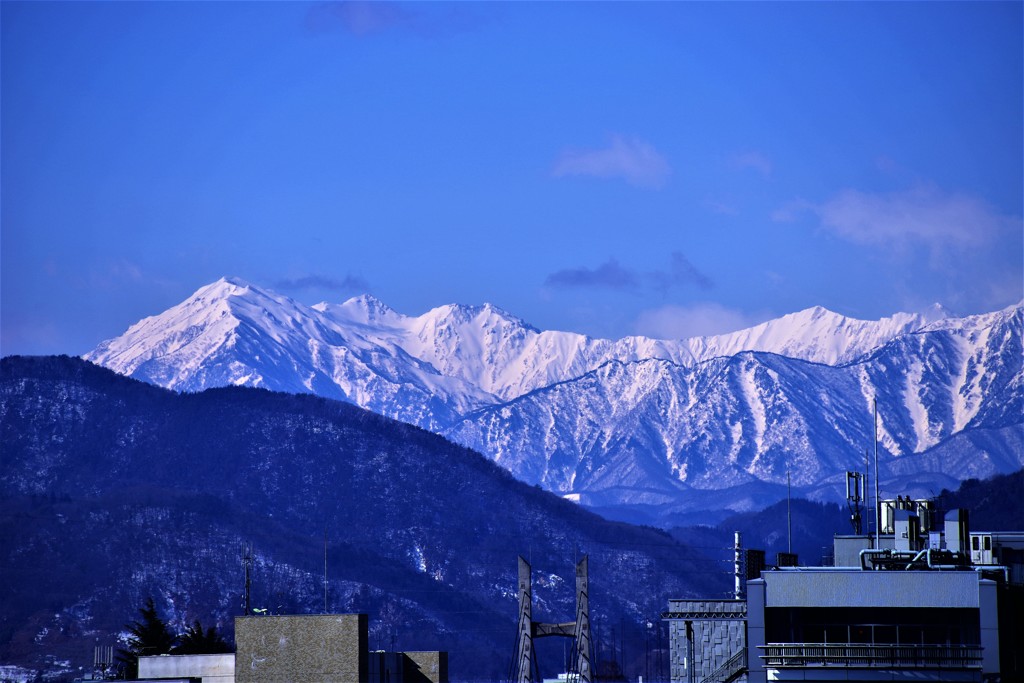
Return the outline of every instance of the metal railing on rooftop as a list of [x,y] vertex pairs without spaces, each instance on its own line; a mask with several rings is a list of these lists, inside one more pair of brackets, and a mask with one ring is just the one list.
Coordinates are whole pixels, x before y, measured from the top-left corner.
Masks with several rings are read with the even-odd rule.
[[746,648],[744,647],[733,655],[715,671],[703,679],[702,683],[728,683],[736,678],[747,669],[746,660]]
[[776,668],[831,666],[862,667],[959,669],[980,668],[982,660],[982,649],[980,645],[907,645],[885,644],[816,644],[774,643],[759,647],[765,652],[761,657],[766,667]]

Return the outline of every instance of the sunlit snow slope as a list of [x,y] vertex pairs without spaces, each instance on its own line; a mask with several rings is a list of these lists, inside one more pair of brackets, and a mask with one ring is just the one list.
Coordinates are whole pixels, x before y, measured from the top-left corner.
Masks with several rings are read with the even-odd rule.
[[[124,334],[100,345],[85,358],[121,373],[183,392],[236,383],[338,398],[429,429],[484,452],[525,481],[603,504],[673,505],[700,490],[785,483],[787,474],[803,490],[828,490],[847,469],[863,469],[864,451],[872,442],[872,400],[878,402],[880,458],[885,472],[937,484],[1022,466],[1022,305],[969,318],[952,318],[936,307],[925,314],[898,314],[876,321],[856,320],[816,307],[729,334],[681,340],[655,340],[637,336],[608,341],[568,332],[542,331],[493,306],[445,305],[418,316],[404,316],[369,295],[310,307],[234,278],[216,281],[162,314],[140,321]],[[958,443],[956,458],[945,455]]]

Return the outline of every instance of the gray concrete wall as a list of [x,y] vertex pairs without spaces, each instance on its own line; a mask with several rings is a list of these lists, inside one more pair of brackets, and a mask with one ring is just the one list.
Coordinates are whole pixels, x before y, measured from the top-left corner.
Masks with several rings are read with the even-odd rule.
[[332,615],[238,617],[235,622],[237,646],[235,676],[237,683],[360,683],[368,678],[367,614],[340,614]]
[[979,600],[980,604],[979,615],[981,644],[983,648],[982,670],[987,675],[994,675],[1000,672],[1000,651],[998,613],[997,586],[996,582],[987,579],[979,581]]
[[747,581],[747,615],[748,679],[749,683],[767,683],[767,674],[760,656],[763,652],[760,648],[766,644],[765,621],[765,583],[763,579]]
[[975,572],[961,571],[868,571],[835,569],[830,571],[777,570],[761,573],[766,585],[766,607],[918,607],[977,608],[979,604],[978,577]]
[[232,652],[227,654],[139,656],[139,679],[179,679],[200,678],[203,683],[234,683],[235,656]]
[[880,549],[895,549],[895,540],[893,536],[882,536],[873,540],[867,535],[836,535],[833,542],[833,563],[835,567],[860,567],[860,558],[859,554],[861,550],[876,547]]

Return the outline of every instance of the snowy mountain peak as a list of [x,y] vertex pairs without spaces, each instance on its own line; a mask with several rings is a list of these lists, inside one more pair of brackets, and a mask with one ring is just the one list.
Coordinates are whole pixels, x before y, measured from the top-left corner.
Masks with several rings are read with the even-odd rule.
[[349,299],[341,304],[333,304],[326,302],[321,302],[311,308],[326,314],[334,320],[354,322],[363,325],[375,325],[394,326],[402,322],[407,317],[397,312],[375,297],[369,294],[363,294]]
[[207,299],[238,295],[257,288],[247,281],[238,277],[231,276],[229,277],[223,277],[210,284],[200,288],[189,298],[195,298],[197,297]]
[[260,287],[238,277],[226,277],[200,288],[182,303],[155,318],[164,318],[168,313],[188,311],[188,315],[204,318],[224,310],[237,317],[258,319],[268,315],[272,318],[280,315],[293,316],[292,309],[299,307],[305,309],[303,305],[296,302],[291,298]]
[[[260,348],[266,345],[296,344],[311,333],[311,328],[305,325],[310,310],[291,299],[257,287],[241,278],[224,278],[200,288],[181,303],[158,315],[145,318],[132,326],[121,336],[104,342],[84,357],[88,360],[168,388],[181,389],[196,389],[225,384],[246,384],[264,387],[265,375],[253,368],[259,365]],[[213,358],[232,357],[225,367],[214,367]]]
[[[566,493],[620,490],[627,497],[660,489],[670,502],[681,485],[711,488],[779,479],[791,466],[803,473],[800,482],[826,484],[828,477],[844,471],[869,436],[862,431],[872,398],[879,400],[882,445],[893,458],[916,457],[955,439],[961,431],[982,428],[1019,430],[1024,381],[1021,359],[1022,304],[988,314],[953,319],[940,307],[873,320],[854,319],[817,306],[728,334],[676,341],[629,337],[612,341],[568,332],[540,331],[493,305],[443,305],[416,317],[401,315],[371,295],[310,307],[237,278],[224,278],[203,287],[175,307],[134,324],[123,336],[102,343],[85,358],[114,370],[164,387],[187,391],[237,384],[330,396],[436,431],[488,454],[517,475]],[[1019,462],[1020,450],[998,446],[992,468]]]
[[450,325],[464,325],[470,322],[480,327],[509,326],[529,329],[536,332],[537,330],[521,319],[490,303],[480,305],[448,304],[437,307],[420,316],[418,320],[422,321],[423,327],[432,324],[437,326]]
[[919,330],[929,322],[923,314],[899,313],[877,320],[862,320],[845,316],[820,306],[815,306],[732,333],[686,340],[695,359],[732,356],[742,351],[762,351],[832,365],[851,362],[901,335]]
[[935,302],[921,311],[920,314],[927,323],[932,323],[944,319],[956,317],[951,311],[938,302]]
[[957,330],[965,334],[979,329],[983,329],[1001,321],[1007,321],[1014,318],[1020,318],[1024,312],[1024,300],[994,312],[967,316],[962,318],[951,317],[944,317],[936,320],[927,325],[922,327],[922,331]]

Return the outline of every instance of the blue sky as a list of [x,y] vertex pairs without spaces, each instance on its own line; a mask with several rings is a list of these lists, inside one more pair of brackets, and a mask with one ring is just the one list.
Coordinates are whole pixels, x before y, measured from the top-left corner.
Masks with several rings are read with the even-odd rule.
[[862,319],[941,303],[960,315],[996,310],[1024,298],[1023,3],[167,3],[2,3],[2,203],[0,207],[0,353],[82,353],[223,275],[238,276],[310,304],[370,292],[401,312],[415,315],[442,303],[493,303],[540,327],[614,337],[637,333],[663,337],[723,332],[817,304]]

